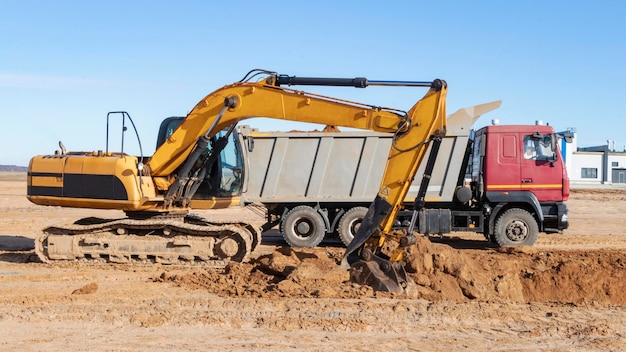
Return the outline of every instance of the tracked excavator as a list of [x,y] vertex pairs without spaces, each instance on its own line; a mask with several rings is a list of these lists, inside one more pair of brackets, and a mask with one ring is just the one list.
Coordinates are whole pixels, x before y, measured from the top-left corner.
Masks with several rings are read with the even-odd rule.
[[[65,207],[124,210],[126,216],[118,219],[86,218],[69,225],[47,227],[36,240],[36,254],[45,262],[74,260],[117,263],[152,262],[168,264],[223,266],[229,261],[245,261],[260,241],[260,231],[249,223],[217,221],[192,214],[192,209],[213,209],[237,205],[242,181],[241,168],[231,165],[229,185],[219,182],[227,168],[216,166],[231,134],[238,122],[248,118],[258,117],[314,123],[393,133],[393,141],[378,195],[372,203],[354,239],[345,252],[342,265],[350,269],[351,280],[384,291],[405,292],[410,283],[401,264],[403,249],[416,242],[411,230],[399,233],[391,228],[418,168],[424,159],[428,145],[433,144],[428,162],[431,171],[437,144],[445,133],[447,84],[444,80],[422,81],[375,81],[364,78],[327,78],[290,76],[264,70],[252,70],[239,81],[220,88],[203,98],[150,157],[128,155],[123,152],[109,152],[107,123],[107,149],[91,152],[67,152],[60,142],[61,149],[50,155],[35,156],[30,161],[27,180],[27,197],[34,204]],[[356,87],[385,86],[428,87],[426,94],[407,111],[355,102],[293,89],[300,85]],[[428,180],[428,166],[416,202],[416,209],[423,203]],[[118,112],[124,119],[132,120],[126,112]]]

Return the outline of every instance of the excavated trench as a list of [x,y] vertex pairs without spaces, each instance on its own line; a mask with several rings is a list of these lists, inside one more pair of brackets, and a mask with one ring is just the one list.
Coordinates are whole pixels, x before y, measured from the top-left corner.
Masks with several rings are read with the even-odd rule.
[[[447,244],[431,242],[428,238],[420,238],[417,245],[410,249],[405,259],[408,273],[418,285],[418,298],[434,301],[448,300],[456,302],[474,301],[504,303],[522,303],[551,302],[569,304],[602,304],[626,306],[626,295],[620,294],[626,291],[626,254],[620,251],[607,250],[603,251],[547,251],[528,247],[522,248],[456,249]],[[340,268],[338,263],[343,253],[342,248],[295,249],[283,247],[268,255],[261,256],[248,263],[231,263],[223,270],[201,269],[187,273],[173,274],[165,270],[155,281],[171,283],[184,287],[200,289],[222,296],[258,297],[263,298],[281,297],[346,298],[391,297],[389,293],[374,292],[371,288],[349,283],[348,272]]]

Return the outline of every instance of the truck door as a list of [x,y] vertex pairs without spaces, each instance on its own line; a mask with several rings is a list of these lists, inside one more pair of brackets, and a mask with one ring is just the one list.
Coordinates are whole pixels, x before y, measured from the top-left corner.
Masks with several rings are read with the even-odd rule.
[[536,132],[531,134],[523,134],[521,138],[522,144],[520,150],[522,151],[521,166],[521,188],[524,190],[529,190],[533,192],[539,201],[558,201],[562,200],[562,162],[557,160],[560,156],[556,148],[556,141],[553,134],[541,134]]
[[487,191],[506,191],[519,190],[520,184],[520,153],[518,147],[519,143],[519,137],[517,133],[509,132],[493,132],[488,129],[484,170],[485,185]]

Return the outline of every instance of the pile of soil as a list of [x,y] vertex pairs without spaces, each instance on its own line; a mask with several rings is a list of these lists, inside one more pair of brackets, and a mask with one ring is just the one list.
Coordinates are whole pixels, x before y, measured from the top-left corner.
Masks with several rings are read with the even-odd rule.
[[[407,272],[418,286],[418,297],[432,301],[450,300],[456,302],[473,301],[507,303],[555,302],[573,304],[606,304],[626,306],[626,296],[619,293],[626,291],[626,254],[618,251],[589,252],[583,251],[541,251],[527,247],[516,247],[496,249],[459,250],[443,243],[434,243],[425,237],[420,237],[416,246],[409,247],[404,260]],[[296,249],[285,247],[246,263],[231,263],[223,270],[205,269],[179,274],[164,272],[155,281],[173,283],[180,286],[207,290],[215,294],[226,297],[238,296],[249,297],[307,297],[332,298],[399,297],[388,293],[374,292],[370,287],[349,283],[349,272],[338,266],[344,249],[331,248]]]
[[550,302],[577,304],[599,303],[603,304],[626,305],[626,296],[618,294],[626,289],[626,254],[620,251],[543,251],[530,247],[508,247],[496,249],[468,250],[458,250],[444,244],[430,242],[427,238],[421,237],[416,246],[410,248],[406,260],[406,268],[419,286],[421,297],[430,300],[450,300],[458,302],[473,300],[490,302],[517,303]]
[[341,132],[341,131],[338,126],[332,125],[325,125],[325,126],[321,131],[317,129],[311,130],[312,131],[294,130],[290,130],[289,133],[300,133],[317,132],[330,133],[334,133]]
[[327,133],[330,132],[341,132],[339,128],[337,126],[333,125],[326,125],[322,131],[323,132]]
[[255,297],[264,298],[283,297],[346,298],[371,297],[385,293],[375,293],[372,288],[354,284],[349,282],[349,272],[338,265],[344,250],[337,248],[294,249],[290,247],[282,247],[268,255],[263,255],[247,263],[230,262],[223,270],[207,269],[180,274],[164,272],[154,281],[165,282],[170,282],[182,287],[189,287],[208,290],[212,293],[225,297]]

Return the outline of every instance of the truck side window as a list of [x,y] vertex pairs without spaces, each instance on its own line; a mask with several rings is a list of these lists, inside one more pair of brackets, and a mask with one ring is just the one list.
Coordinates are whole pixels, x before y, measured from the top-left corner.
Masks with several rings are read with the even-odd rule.
[[529,135],[525,135],[523,144],[524,150],[524,158],[528,160],[554,160],[555,156],[554,149],[552,145],[552,140],[549,134],[539,138],[535,136]]
[[532,159],[536,159],[537,155],[533,142],[530,138],[530,136],[525,136],[524,141],[524,158],[528,160]]
[[473,147],[472,158],[468,166],[471,167],[470,171],[472,180],[477,182],[479,181],[480,171],[482,166],[481,163],[481,158],[483,155],[481,154],[482,140],[482,134],[474,138]]

